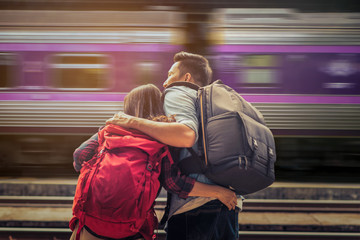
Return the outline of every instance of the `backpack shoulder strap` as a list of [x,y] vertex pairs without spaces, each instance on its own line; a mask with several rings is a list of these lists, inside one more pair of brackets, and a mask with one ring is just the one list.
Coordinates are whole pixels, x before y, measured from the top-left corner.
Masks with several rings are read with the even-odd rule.
[[178,81],[180,82],[174,82],[172,83],[168,86],[166,88],[163,92],[161,98],[161,99],[163,103],[165,98],[166,92],[165,90],[175,86],[185,86],[190,88],[196,91],[200,88],[198,85],[188,82],[182,81]]
[[171,83],[168,87],[167,85],[167,89],[172,87],[175,86],[185,86],[197,91],[200,87],[197,85],[193,83],[189,82],[181,81],[177,81],[179,82],[175,82]]
[[[206,154],[200,154],[200,156],[191,148],[187,148],[187,149],[191,154],[192,155],[180,161],[178,161],[178,165],[182,172],[186,174],[197,173],[205,173],[207,168],[207,159]],[[174,86],[185,86],[197,91],[201,92],[205,90],[207,86],[203,87],[201,87],[195,84],[188,82],[180,81],[178,82],[174,82],[170,84],[167,88],[170,88]],[[204,130],[200,130],[198,131],[199,135],[199,144],[198,142],[199,151],[204,153],[204,148],[201,142],[203,143],[204,139],[203,134]],[[224,83],[220,80],[216,80],[208,86],[216,84],[222,84]],[[202,120],[203,116],[202,117],[201,115],[199,120],[201,124],[202,127],[204,123],[200,120]],[[163,98],[165,97],[164,96],[166,92],[165,91],[162,97]],[[201,101],[201,96],[198,95],[198,99],[199,98],[199,96]],[[202,105],[202,102],[200,101],[200,105]]]
[[193,173],[205,173],[206,169],[204,157],[203,155],[199,156],[193,149],[194,148],[187,148],[187,152],[188,150],[191,154],[190,156],[178,162],[178,165],[182,173],[186,174],[187,175]]
[[[201,88],[199,85],[189,82],[181,81],[177,81],[179,82],[174,82],[170,84],[170,85],[166,87],[167,88],[165,89],[170,88],[174,86],[185,86],[197,91],[198,90]],[[223,82],[219,79],[215,81],[208,85],[207,86],[214,84],[223,84]]]

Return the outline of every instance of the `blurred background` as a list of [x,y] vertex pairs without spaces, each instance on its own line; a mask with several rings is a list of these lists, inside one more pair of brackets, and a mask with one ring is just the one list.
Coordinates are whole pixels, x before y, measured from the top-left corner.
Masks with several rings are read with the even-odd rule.
[[169,1],[159,0],[105,0],[101,1],[85,0],[18,0],[10,1],[0,0],[0,177],[77,177],[72,165],[72,154],[75,148],[97,131],[116,111],[122,110],[124,97],[129,90],[141,84],[153,83],[161,88],[175,53],[183,50],[201,54],[208,58],[214,71],[214,80],[219,79],[232,87],[262,112],[276,139],[277,155],[276,171],[277,179],[283,181],[360,183],[360,157],[360,7],[358,1],[334,0],[272,1],[200,0],[196,1],[180,0]]

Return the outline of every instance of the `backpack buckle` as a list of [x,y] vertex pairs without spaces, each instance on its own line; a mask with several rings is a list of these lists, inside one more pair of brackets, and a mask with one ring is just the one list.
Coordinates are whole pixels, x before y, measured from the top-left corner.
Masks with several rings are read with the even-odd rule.
[[258,148],[258,144],[256,139],[253,138],[253,145],[256,150]]
[[146,168],[148,171],[152,171],[153,169],[153,165],[150,163],[148,163],[146,167]]
[[105,149],[100,149],[102,150],[98,153],[97,157],[100,157],[103,153]]
[[272,148],[269,147],[268,149],[270,157],[273,157],[274,153]]
[[248,160],[246,156],[240,156],[238,157],[239,163],[239,168],[241,169],[243,168],[242,163],[243,158],[244,160],[244,169],[247,170],[248,168]]

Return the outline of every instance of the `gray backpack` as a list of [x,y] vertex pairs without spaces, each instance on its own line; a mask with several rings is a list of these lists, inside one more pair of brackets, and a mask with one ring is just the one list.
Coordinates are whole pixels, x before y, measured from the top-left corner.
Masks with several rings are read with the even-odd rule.
[[198,109],[200,117],[199,121],[200,125],[199,130],[199,149],[201,154],[199,157],[191,148],[192,157],[182,160],[179,165],[183,172],[188,174],[196,172],[205,174],[208,178],[220,185],[233,189],[236,193],[244,195],[249,194],[264,189],[273,183],[275,179],[274,164],[276,160],[275,143],[272,133],[266,125],[262,114],[254,107],[244,99],[234,90],[218,80],[207,86],[199,88],[197,85],[180,82],[173,83],[176,85],[184,85],[198,90]]

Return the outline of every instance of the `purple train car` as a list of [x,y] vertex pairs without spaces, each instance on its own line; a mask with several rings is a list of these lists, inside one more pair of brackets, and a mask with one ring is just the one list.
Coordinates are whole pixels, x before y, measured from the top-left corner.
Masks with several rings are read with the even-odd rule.
[[0,16],[0,164],[1,174],[11,174],[26,175],[30,172],[23,173],[24,169],[28,169],[35,174],[42,171],[42,166],[58,166],[57,173],[70,172],[65,168],[72,167],[72,153],[79,144],[93,134],[116,112],[122,109],[122,102],[127,92],[136,86],[147,83],[154,83],[160,87],[165,79],[174,54],[182,49],[182,14],[169,11],[146,11],[142,12],[100,11],[1,11]]
[[[28,176],[76,174],[71,170],[72,151],[82,142],[94,133],[117,111],[122,109],[122,101],[127,92],[135,86],[150,82],[160,86],[165,79],[175,53],[185,48],[191,34],[186,13],[166,11],[13,11],[0,11],[0,175]],[[202,27],[199,34],[206,34],[210,44],[208,55],[216,77],[234,88],[262,112],[268,125],[275,135],[278,159],[276,166],[278,179],[309,181],[314,180],[322,181],[327,177],[332,180],[360,181],[360,177],[357,173],[360,169],[360,15],[356,13],[302,13],[287,9],[220,9],[209,13],[209,23],[190,22]]]
[[320,171],[328,167],[360,168],[360,13],[300,13],[290,9],[221,9],[213,12],[209,29],[211,41],[212,59],[216,77],[234,88],[262,112],[268,125],[276,137],[278,157],[277,169],[291,169]]

